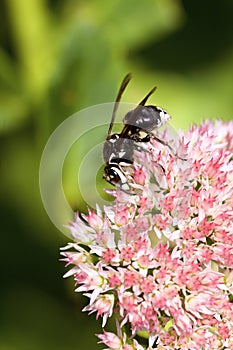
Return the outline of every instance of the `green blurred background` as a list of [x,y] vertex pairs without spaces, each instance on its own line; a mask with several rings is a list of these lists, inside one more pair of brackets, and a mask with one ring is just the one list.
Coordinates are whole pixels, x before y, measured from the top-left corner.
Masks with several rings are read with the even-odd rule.
[[[97,349],[95,334],[101,330],[100,323],[95,321],[95,317],[80,312],[86,300],[73,292],[73,281],[61,279],[65,269],[59,258],[59,247],[65,245],[68,239],[55,229],[46,214],[41,201],[38,182],[38,173],[41,154],[49,136],[60,123],[73,113],[85,107],[106,102],[112,102],[123,76],[130,71],[135,76],[124,96],[124,101],[137,103],[155,83],[159,88],[150,102],[165,107],[173,117],[173,124],[177,127],[187,128],[191,123],[199,123],[202,119],[213,118],[232,119],[233,115],[233,4],[232,0],[182,0],[92,0],[88,1],[80,0],[5,0],[0,3],[1,40],[0,57],[0,117],[1,151],[0,173],[1,179],[1,229],[0,350],[54,350]],[[79,194],[69,181],[76,174],[68,174],[73,168],[68,166],[64,184],[70,204],[76,209],[85,210],[86,206]],[[82,144],[88,144],[87,136]]]

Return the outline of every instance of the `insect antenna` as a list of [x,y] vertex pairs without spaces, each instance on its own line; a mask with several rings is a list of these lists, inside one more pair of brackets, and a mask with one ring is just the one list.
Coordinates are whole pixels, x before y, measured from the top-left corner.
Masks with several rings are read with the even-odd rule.
[[153,88],[145,97],[139,104],[139,105],[144,106],[149,97],[154,93],[157,88],[158,87],[153,87]]
[[116,116],[117,108],[118,110],[118,105],[120,101],[122,95],[132,77],[132,74],[130,73],[128,73],[123,80],[119,89],[115,102],[112,114],[112,116],[108,131],[107,136],[107,140],[111,137],[112,127],[113,129],[114,121]]

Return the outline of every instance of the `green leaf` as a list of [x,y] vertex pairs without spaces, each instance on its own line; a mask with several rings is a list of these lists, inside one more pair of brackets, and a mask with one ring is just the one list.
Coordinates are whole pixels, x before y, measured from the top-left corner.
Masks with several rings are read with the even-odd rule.
[[148,339],[149,337],[149,333],[146,331],[139,331],[138,330],[137,335],[143,338]]
[[171,318],[166,324],[164,327],[164,330],[167,331],[169,330],[169,328],[173,327],[173,321]]

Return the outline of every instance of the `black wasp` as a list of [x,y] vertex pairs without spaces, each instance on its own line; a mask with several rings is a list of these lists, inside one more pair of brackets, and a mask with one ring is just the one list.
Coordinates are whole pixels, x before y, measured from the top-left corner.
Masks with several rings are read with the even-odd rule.
[[[150,105],[144,106],[149,97],[153,94],[157,87],[153,88],[138,105],[137,107],[126,114],[123,120],[124,125],[121,133],[116,133],[112,134],[112,129],[113,127],[117,109],[123,92],[131,79],[131,74],[127,74],[121,84],[114,106],[111,120],[106,140],[103,149],[103,157],[106,164],[104,171],[103,178],[110,183],[127,193],[131,193],[131,186],[129,182],[128,168],[133,164],[133,158],[134,150],[139,150],[144,149],[138,144],[142,142],[149,142],[151,138],[152,138],[172,149],[166,142],[156,137],[152,132],[152,131],[161,127],[171,118],[168,113],[161,108],[156,106]],[[141,136],[144,132],[145,136]]]

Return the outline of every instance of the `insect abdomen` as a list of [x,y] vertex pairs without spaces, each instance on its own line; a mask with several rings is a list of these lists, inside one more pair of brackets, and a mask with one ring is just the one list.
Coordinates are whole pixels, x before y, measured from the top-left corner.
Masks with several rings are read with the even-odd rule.
[[133,110],[129,111],[125,116],[122,122],[126,125],[131,125],[136,127],[147,132],[150,132],[160,127],[165,124],[170,117],[164,110],[159,107],[157,107],[152,105],[146,106],[139,106]]

